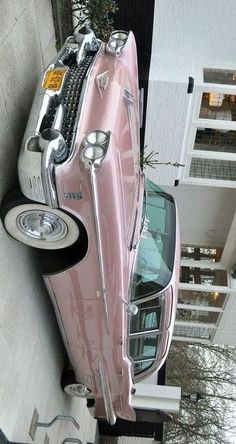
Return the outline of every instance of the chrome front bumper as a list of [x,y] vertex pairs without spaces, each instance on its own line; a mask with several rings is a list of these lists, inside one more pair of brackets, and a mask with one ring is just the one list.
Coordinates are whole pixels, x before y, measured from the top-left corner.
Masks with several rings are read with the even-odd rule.
[[[57,162],[54,155],[59,152],[64,142],[64,159],[69,156],[73,149],[75,140],[76,128],[78,123],[83,96],[90,70],[94,62],[95,56],[101,46],[101,42],[96,39],[93,32],[79,37],[78,44],[75,36],[69,37],[60,51],[52,62],[40,77],[34,98],[18,162],[18,173],[21,190],[25,196],[32,200],[43,203],[55,208],[58,206],[57,199],[57,193],[54,179]],[[44,79],[47,72],[56,68],[65,70],[64,78],[59,90],[56,91],[43,88]],[[45,140],[43,136],[44,131],[49,129],[57,131],[62,136],[62,140],[58,137],[57,143],[53,137],[53,143],[47,139]]]

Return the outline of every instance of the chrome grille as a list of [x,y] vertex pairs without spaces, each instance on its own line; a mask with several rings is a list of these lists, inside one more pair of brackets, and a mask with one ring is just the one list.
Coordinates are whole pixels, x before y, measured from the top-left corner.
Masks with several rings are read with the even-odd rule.
[[72,53],[64,62],[69,68],[64,86],[60,96],[55,95],[50,101],[47,113],[43,118],[40,129],[40,134],[44,129],[52,127],[56,112],[59,105],[63,105],[64,114],[61,132],[67,144],[69,151],[72,149],[73,136],[75,131],[75,126],[83,83],[89,67],[94,59],[96,52],[87,52],[87,53],[82,63],[77,67],[76,54]]
[[70,67],[69,74],[65,87],[65,90],[62,102],[65,111],[62,128],[62,134],[70,150],[71,144],[73,138],[74,130],[79,104],[80,97],[84,78],[85,78],[88,69],[94,57],[94,53],[89,53],[91,54],[87,54],[85,58],[79,67],[76,64],[76,62],[74,62],[72,67]]

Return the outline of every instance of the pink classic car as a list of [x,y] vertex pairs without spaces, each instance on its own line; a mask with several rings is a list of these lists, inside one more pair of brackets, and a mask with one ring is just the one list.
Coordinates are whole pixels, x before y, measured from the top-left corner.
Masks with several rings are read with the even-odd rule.
[[44,280],[54,307],[71,366],[63,373],[61,383],[65,392],[71,395],[87,398],[87,404],[95,418],[105,418],[113,425],[118,417],[135,421],[135,413],[132,407],[132,396],[135,384],[158,370],[166,359],[172,335],[176,307],[179,263],[179,233],[177,211],[173,198],[144,177],[140,164],[139,127],[139,95],[135,38],[131,32],[114,31],[106,44],[98,40],[89,28],[83,27],[76,37],[69,37],[62,49],[43,74],[39,82],[25,134],[18,164],[20,189],[7,195],[2,203],[1,216],[7,232],[16,239],[43,251],[46,270]]

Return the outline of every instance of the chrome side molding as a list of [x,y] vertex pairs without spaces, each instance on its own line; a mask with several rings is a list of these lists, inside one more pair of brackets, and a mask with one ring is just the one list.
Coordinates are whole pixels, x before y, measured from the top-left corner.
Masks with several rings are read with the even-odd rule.
[[107,420],[109,424],[114,425],[116,422],[116,417],[113,406],[112,401],[111,393],[108,379],[104,365],[102,361],[100,361],[99,364],[99,371],[102,388],[105,408]]

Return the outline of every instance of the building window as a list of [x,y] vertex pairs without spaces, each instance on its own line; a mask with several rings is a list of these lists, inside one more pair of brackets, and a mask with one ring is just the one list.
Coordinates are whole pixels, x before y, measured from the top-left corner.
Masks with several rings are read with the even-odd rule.
[[178,303],[183,304],[185,304],[197,306],[212,307],[221,308],[224,306],[227,296],[226,294],[220,292],[206,291],[184,290],[179,290],[178,297]]
[[184,309],[178,308],[177,311],[176,316],[176,320],[178,321],[202,323],[213,324],[217,324],[221,315],[221,313],[215,312],[199,311],[201,310]]
[[227,274],[225,270],[206,268],[183,266],[181,268],[181,276],[180,281],[183,283],[187,283],[205,285],[227,286]]
[[[183,180],[196,184],[203,184],[226,187],[236,187],[236,169],[236,70],[212,69],[204,68],[203,71],[204,84],[197,90],[195,95],[196,101],[193,111],[193,123],[189,133],[189,144],[187,148],[187,167],[184,171]],[[214,87],[210,86],[214,83]]]
[[194,145],[194,150],[208,151],[219,152],[236,153],[236,131],[227,131],[219,129],[205,128],[198,128],[196,132],[195,144]]
[[221,160],[215,159],[198,158],[193,157],[191,161],[189,176],[191,177],[209,179],[231,181],[236,181],[236,161]]
[[217,69],[213,69],[205,68],[204,67],[203,72],[204,83],[224,84],[231,85],[236,85],[236,72],[235,70]]
[[202,246],[198,246],[182,244],[181,249],[181,258],[184,259],[191,259],[199,261],[204,261],[219,262],[221,259],[222,254],[223,250],[222,248],[208,247]]
[[227,94],[219,93],[209,93],[203,92],[202,99],[199,116],[201,118],[208,119],[232,121],[236,121],[236,96]]
[[196,324],[196,327],[184,325],[175,325],[174,330],[174,336],[179,336],[191,338],[208,339],[209,341],[213,337],[215,330],[212,329],[207,327],[198,327]]

